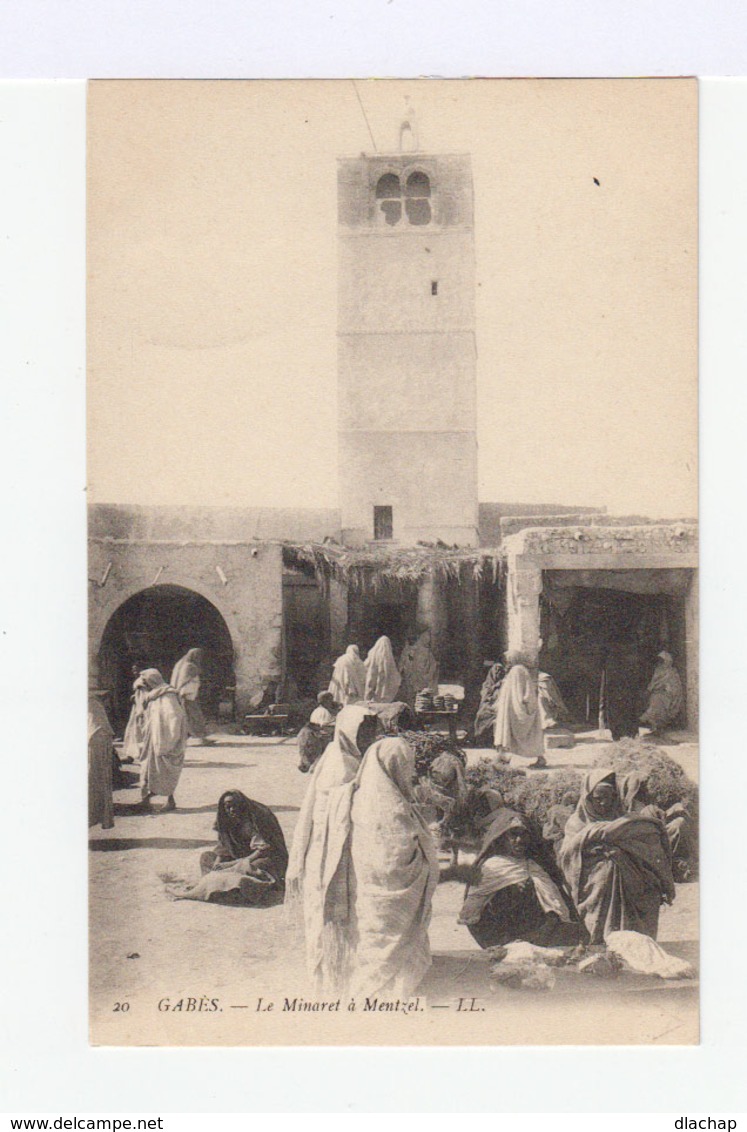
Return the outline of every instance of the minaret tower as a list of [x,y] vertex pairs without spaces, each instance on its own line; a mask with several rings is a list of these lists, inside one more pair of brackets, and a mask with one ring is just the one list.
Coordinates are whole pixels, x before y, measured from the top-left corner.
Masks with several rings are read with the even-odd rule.
[[339,241],[338,360],[339,478],[343,541],[360,547],[370,541],[408,545],[437,539],[466,546],[477,544],[477,491],[475,289],[472,176],[469,155],[430,155],[420,152],[414,114],[399,129],[400,152],[340,159],[338,173]]

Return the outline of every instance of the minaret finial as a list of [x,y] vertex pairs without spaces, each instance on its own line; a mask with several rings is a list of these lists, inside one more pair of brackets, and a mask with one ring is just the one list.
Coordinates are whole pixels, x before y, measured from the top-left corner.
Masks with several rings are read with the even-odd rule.
[[399,135],[399,148],[401,153],[412,152],[417,152],[419,148],[419,143],[417,119],[415,111],[411,105],[409,96],[405,96],[405,117],[401,123]]

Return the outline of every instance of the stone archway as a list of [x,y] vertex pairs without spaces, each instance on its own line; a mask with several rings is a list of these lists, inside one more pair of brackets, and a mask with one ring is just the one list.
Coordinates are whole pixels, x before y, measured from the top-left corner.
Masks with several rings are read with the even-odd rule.
[[225,689],[234,686],[234,644],[228,624],[217,606],[201,593],[181,585],[170,583],[146,587],[131,594],[120,603],[107,619],[97,649],[98,675],[100,683],[111,690],[110,708],[115,725],[121,727],[128,714],[130,694],[134,671],[147,667],[157,667],[168,681],[174,663],[190,648],[199,647],[205,652],[201,697],[206,714],[215,718]]

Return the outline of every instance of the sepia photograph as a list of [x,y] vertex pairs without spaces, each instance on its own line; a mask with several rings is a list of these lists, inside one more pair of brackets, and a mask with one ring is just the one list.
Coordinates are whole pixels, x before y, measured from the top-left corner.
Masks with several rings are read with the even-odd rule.
[[87,97],[88,803],[90,1042],[100,1046],[521,1045],[691,1045],[699,1042],[698,506],[698,82],[696,79],[92,80]]

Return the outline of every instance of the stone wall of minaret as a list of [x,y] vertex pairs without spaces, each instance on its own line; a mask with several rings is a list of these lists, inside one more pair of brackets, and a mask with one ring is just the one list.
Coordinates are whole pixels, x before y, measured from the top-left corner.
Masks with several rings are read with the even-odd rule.
[[475,278],[472,175],[469,156],[409,154],[377,155],[340,160],[338,175],[339,234],[338,364],[339,468],[342,539],[352,546],[374,539],[374,507],[392,508],[392,541],[406,545],[422,540],[474,545],[478,542],[476,409]]

